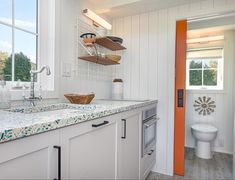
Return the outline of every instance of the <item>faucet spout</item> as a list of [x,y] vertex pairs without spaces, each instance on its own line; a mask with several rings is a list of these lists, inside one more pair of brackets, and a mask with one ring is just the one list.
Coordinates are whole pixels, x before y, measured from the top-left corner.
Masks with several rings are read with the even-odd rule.
[[46,68],[46,75],[49,75],[47,76],[51,75],[50,67],[48,66],[43,66],[41,69],[37,70],[31,70],[30,73],[33,74],[37,74],[42,73]]
[[41,73],[45,70],[46,70],[46,74],[47,76],[51,75],[50,67],[48,66],[43,66],[41,69],[37,70],[32,70],[30,71],[31,77],[30,93],[30,97],[26,98],[24,97],[25,100],[30,101],[30,104],[33,106],[35,106],[35,103],[34,102],[39,100],[43,100],[42,99],[41,95],[40,97],[35,97],[35,85],[34,85],[36,77],[37,74]]

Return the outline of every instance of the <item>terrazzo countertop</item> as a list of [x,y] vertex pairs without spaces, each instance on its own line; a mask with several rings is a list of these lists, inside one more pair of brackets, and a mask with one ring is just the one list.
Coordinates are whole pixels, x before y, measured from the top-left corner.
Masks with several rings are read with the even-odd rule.
[[6,142],[25,137],[49,131],[68,126],[77,124],[83,122],[100,118],[118,113],[132,110],[153,104],[157,103],[157,100],[141,101],[114,101],[100,100],[88,105],[75,105],[67,103],[62,103],[40,106],[32,108],[17,108],[5,111],[0,110],[0,143]]

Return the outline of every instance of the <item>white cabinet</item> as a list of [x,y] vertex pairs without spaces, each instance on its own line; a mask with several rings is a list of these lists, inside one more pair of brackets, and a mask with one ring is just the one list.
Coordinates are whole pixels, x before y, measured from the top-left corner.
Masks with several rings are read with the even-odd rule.
[[[116,161],[116,136],[117,122],[113,115],[109,117],[100,119],[88,122],[83,123],[73,126],[61,129],[61,137],[62,159],[62,179],[115,179]],[[96,126],[98,127],[91,127]]]
[[58,174],[57,169],[58,165],[57,158],[58,153],[54,146],[59,144],[59,131],[53,131],[51,132],[45,133],[38,135],[25,138],[6,143],[0,144],[0,179],[52,179],[57,178]]
[[[57,130],[5,143],[0,144],[0,179],[59,179],[60,170],[61,172],[61,179],[139,179],[143,177],[144,172],[140,172],[141,157],[142,123],[142,109],[136,109],[136,110],[118,114],[74,125]],[[145,159],[146,163],[150,161],[149,159]],[[60,148],[60,152],[55,146]],[[153,164],[156,162],[149,162]]]
[[140,163],[141,152],[140,148],[141,144],[141,112],[137,112],[135,113],[130,113],[121,119],[118,123],[119,136],[118,137],[118,179],[139,179]]

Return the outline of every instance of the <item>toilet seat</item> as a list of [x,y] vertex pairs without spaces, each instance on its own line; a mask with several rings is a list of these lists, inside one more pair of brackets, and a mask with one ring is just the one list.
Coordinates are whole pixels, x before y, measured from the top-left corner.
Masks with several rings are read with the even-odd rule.
[[191,128],[193,129],[193,130],[205,133],[214,133],[218,131],[219,130],[215,127],[211,125],[207,124],[194,124],[194,126],[193,124]]

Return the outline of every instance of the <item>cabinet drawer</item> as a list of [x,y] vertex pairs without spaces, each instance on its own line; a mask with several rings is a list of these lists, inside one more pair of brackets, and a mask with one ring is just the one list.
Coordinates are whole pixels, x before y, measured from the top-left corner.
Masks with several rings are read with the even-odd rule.
[[141,163],[141,171],[142,179],[146,179],[152,169],[156,162],[156,148],[153,153],[150,155],[147,154],[142,158]]
[[69,132],[70,135],[75,134],[75,135],[79,135],[90,132],[94,130],[100,129],[110,125],[110,124],[115,123],[116,123],[115,119],[111,116],[110,117],[100,118],[102,119],[97,119],[80,123],[76,125],[74,125],[67,127],[61,129],[62,133],[65,132]]

